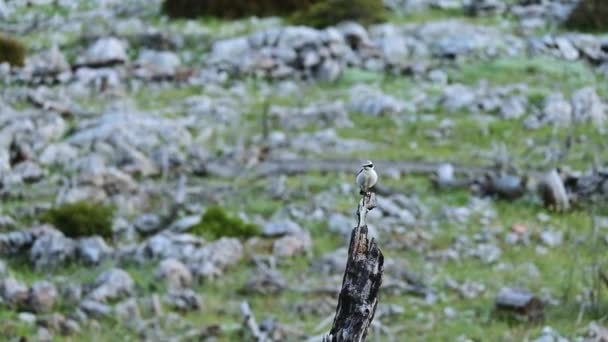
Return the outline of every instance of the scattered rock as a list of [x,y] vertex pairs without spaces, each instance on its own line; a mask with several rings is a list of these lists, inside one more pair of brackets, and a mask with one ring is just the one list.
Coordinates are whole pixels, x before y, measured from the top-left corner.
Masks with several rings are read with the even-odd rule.
[[80,305],[79,308],[87,315],[94,318],[105,318],[110,316],[112,312],[112,308],[108,305],[92,300],[83,300]]
[[14,278],[9,276],[9,277],[4,279],[0,284],[2,285],[2,296],[5,303],[12,307],[24,307],[28,299],[28,290],[27,286],[23,284]]
[[280,272],[276,270],[267,268],[263,268],[257,270],[252,273],[247,281],[244,285],[243,290],[246,293],[252,293],[264,295],[268,295],[280,293],[287,287],[287,283]]
[[111,300],[116,300],[133,294],[135,289],[135,283],[127,272],[120,269],[114,268],[106,271],[97,277],[93,285],[93,289],[87,296],[87,298],[93,301],[102,303]]
[[188,312],[200,310],[202,307],[202,299],[197,293],[190,289],[172,289],[166,294],[164,298],[165,303],[172,308],[178,310],[182,312]]
[[170,289],[177,289],[192,287],[193,279],[191,272],[184,264],[177,260],[173,259],[165,259],[160,263],[158,268],[155,273],[155,279],[163,280],[167,282]]
[[278,258],[283,258],[297,256],[295,255],[305,254],[311,251],[313,243],[309,232],[306,231],[284,236],[274,241],[273,246],[273,255]]
[[85,54],[80,59],[80,63],[92,64],[123,63],[128,60],[127,49],[126,43],[114,37],[108,37],[106,38],[102,38],[93,43],[87,50]]
[[103,260],[111,256],[113,252],[113,249],[107,245],[104,239],[98,236],[83,238],[78,240],[77,251],[78,256],[79,260],[89,265],[97,265]]
[[47,313],[51,311],[55,305],[57,301],[58,297],[58,292],[56,288],[52,283],[45,281],[40,281],[33,284],[29,290],[28,303],[30,308],[36,313]]
[[36,269],[43,270],[43,269],[54,268],[64,264],[69,261],[73,260],[76,250],[76,244],[74,240],[66,237],[60,232],[56,230],[52,230],[36,239],[30,251],[30,259]]
[[279,237],[287,235],[292,235],[302,233],[303,231],[299,224],[289,219],[284,220],[272,221],[264,225],[263,229],[262,234],[267,237]]

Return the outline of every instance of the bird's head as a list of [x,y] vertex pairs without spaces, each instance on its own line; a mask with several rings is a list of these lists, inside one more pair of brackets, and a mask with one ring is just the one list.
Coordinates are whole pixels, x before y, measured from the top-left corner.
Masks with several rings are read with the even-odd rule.
[[371,162],[373,161],[367,160],[362,164],[362,167],[365,169],[373,169],[374,167],[373,163]]

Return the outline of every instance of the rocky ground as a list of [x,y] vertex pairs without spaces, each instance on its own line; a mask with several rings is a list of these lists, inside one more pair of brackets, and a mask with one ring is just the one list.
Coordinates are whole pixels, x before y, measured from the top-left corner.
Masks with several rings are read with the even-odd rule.
[[[393,13],[390,22],[366,28],[351,22],[322,30],[291,26],[277,18],[225,22],[214,20],[170,20],[159,13],[159,1],[0,0],[0,30],[16,35],[28,44],[29,56],[24,69],[0,65],[0,329],[7,340],[146,340],[151,341],[248,340],[241,312],[245,302],[274,341],[313,340],[330,329],[358,198],[353,177],[363,159],[375,160],[383,190],[368,220],[386,257],[384,282],[370,341],[473,341],[597,341],[608,333],[602,325],[608,306],[596,271],[607,269],[608,212],[602,202],[559,214],[544,209],[539,198],[531,193],[516,201],[479,198],[464,190],[435,191],[425,174],[404,172],[403,162],[430,166],[448,162],[471,169],[502,163],[540,172],[559,165],[583,172],[606,162],[605,127],[608,116],[608,35],[566,32],[558,26],[576,1],[524,1],[386,0]],[[81,200],[114,204],[113,238],[70,238],[38,218],[50,207]],[[494,299],[503,287],[524,287],[544,301],[546,319],[541,323],[519,323],[494,317]],[[225,237],[215,240],[192,234],[190,230],[213,204],[262,227],[262,235],[251,238]],[[341,159],[353,172],[294,172],[265,168],[271,161],[295,160],[317,165]]]

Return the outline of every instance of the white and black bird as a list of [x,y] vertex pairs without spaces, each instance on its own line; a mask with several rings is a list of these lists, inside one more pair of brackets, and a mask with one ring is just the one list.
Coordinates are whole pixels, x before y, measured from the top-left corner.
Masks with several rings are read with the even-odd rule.
[[358,173],[356,177],[356,181],[360,189],[360,194],[364,195],[370,192],[368,191],[377,183],[378,177],[373,165],[372,161],[368,160],[362,164],[362,168]]

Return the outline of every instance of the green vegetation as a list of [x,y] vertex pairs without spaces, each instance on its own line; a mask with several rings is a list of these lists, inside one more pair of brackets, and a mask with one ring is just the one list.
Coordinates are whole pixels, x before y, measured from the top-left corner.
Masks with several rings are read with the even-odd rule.
[[305,25],[320,28],[334,25],[344,21],[355,21],[361,24],[366,25],[382,22],[388,18],[382,0],[324,0],[309,7],[300,10],[292,16],[292,21],[297,24]]
[[242,18],[252,16],[262,17],[280,15],[288,15],[300,9],[306,8],[320,0],[164,0],[162,7],[163,12],[174,18],[184,18],[213,17],[233,19]]
[[243,222],[240,218],[231,216],[229,216],[223,208],[218,206],[214,206],[207,209],[203,215],[201,222],[192,228],[193,233],[201,236],[213,238],[228,237],[246,238],[259,235],[260,229],[257,225]]
[[98,235],[107,238],[112,237],[113,208],[102,204],[86,202],[82,201],[68,204],[53,208],[42,215],[41,220],[43,222],[51,224],[64,233],[67,237],[77,237]]
[[0,34],[0,63],[7,62],[11,65],[20,67],[24,66],[26,54],[26,48],[24,44],[17,40],[17,39]]
[[608,31],[608,1],[602,0],[581,0],[576,6],[564,24],[566,28],[573,30],[600,32],[604,32]]

